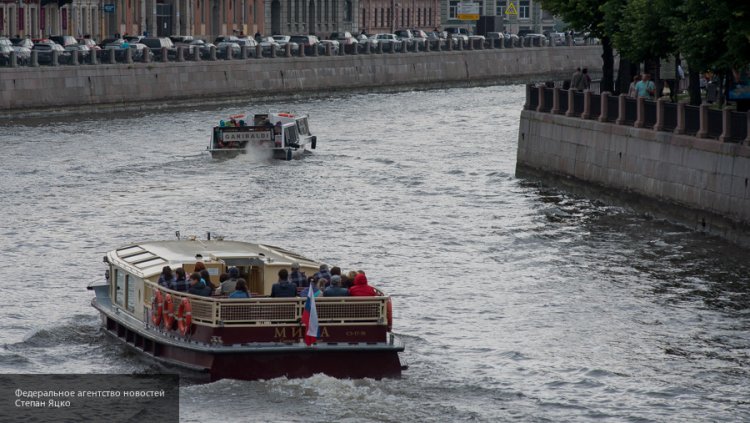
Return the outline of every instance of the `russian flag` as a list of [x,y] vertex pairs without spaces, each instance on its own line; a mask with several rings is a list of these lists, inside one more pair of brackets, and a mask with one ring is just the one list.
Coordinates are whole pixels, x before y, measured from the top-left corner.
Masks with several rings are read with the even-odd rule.
[[305,304],[305,308],[302,317],[302,323],[306,326],[305,343],[309,346],[313,344],[320,335],[320,328],[318,322],[318,318],[315,303],[314,289],[308,289],[308,295]]

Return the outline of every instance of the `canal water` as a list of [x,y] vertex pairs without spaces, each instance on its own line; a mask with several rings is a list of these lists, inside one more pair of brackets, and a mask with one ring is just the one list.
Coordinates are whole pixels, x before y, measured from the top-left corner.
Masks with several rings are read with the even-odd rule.
[[[301,380],[225,381],[181,387],[181,421],[398,422],[598,421],[617,422],[750,421],[750,264],[748,251],[614,201],[583,195],[515,173],[517,129],[525,91],[521,85],[376,94],[344,94],[326,97],[228,104],[157,111],[4,122],[0,131],[2,218],[0,233],[4,269],[0,319],[0,373],[153,373],[161,370],[102,334],[85,285],[104,276],[103,253],[128,242],[205,233],[284,246],[346,269],[365,269],[372,282],[394,296],[395,331],[407,345],[401,359],[410,366],[399,380],[339,380],[320,375]],[[214,161],[205,152],[211,126],[232,113],[270,109],[308,111],[319,149],[301,161],[282,162],[249,155]]]

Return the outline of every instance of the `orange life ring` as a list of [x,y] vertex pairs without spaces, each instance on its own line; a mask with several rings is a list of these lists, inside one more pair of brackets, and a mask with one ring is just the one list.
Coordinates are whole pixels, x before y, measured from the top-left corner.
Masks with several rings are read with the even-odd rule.
[[389,297],[387,301],[387,331],[391,331],[392,330],[393,320],[392,299]]
[[162,318],[163,304],[163,300],[162,295],[160,290],[155,290],[152,295],[151,312],[151,320],[154,325],[158,327],[160,325]]
[[185,336],[189,331],[191,327],[192,321],[192,308],[189,299],[186,297],[182,299],[178,308],[176,319],[177,321],[178,329],[181,335]]
[[175,320],[173,300],[171,294],[167,293],[164,299],[164,303],[162,315],[163,315],[164,323],[165,328],[169,330],[172,329]]
[[294,117],[294,115],[290,113],[279,113],[276,115],[283,117]]

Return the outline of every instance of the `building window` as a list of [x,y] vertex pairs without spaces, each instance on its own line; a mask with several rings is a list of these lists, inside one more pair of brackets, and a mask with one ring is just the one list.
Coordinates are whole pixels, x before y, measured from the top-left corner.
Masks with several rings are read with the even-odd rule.
[[518,15],[519,19],[527,19],[530,17],[530,13],[529,0],[521,0],[519,4]]
[[292,21],[292,16],[291,12],[292,8],[292,0],[287,0],[287,8],[286,12],[287,18],[287,23],[291,23]]
[[378,18],[378,10],[376,7],[374,10],[374,26],[377,26]]
[[381,8],[381,21],[380,25],[381,27],[385,27],[385,9],[383,8]]
[[428,17],[429,15],[428,22],[429,22],[428,25],[431,26],[433,25],[432,18],[432,10],[433,9],[429,8],[429,12]]
[[361,22],[362,28],[364,28],[366,27],[366,9],[363,8],[361,12],[362,16],[362,24]]
[[496,3],[496,16],[505,17],[505,13],[507,6],[506,0],[497,0]]
[[353,8],[352,1],[350,0],[346,0],[345,3],[344,17],[344,21],[349,22],[353,20],[352,14]]
[[448,18],[451,19],[456,19],[457,15],[457,4],[460,2],[457,0],[450,0],[449,3],[449,11]]
[[295,0],[295,5],[294,18],[295,22],[300,22],[300,2],[299,0]]

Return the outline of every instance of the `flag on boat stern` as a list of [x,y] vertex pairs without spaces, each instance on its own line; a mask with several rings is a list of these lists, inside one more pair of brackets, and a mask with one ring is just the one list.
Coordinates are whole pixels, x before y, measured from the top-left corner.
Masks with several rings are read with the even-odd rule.
[[302,317],[302,323],[306,326],[305,343],[309,346],[313,344],[320,335],[320,330],[315,302],[314,289],[308,289],[308,293]]

